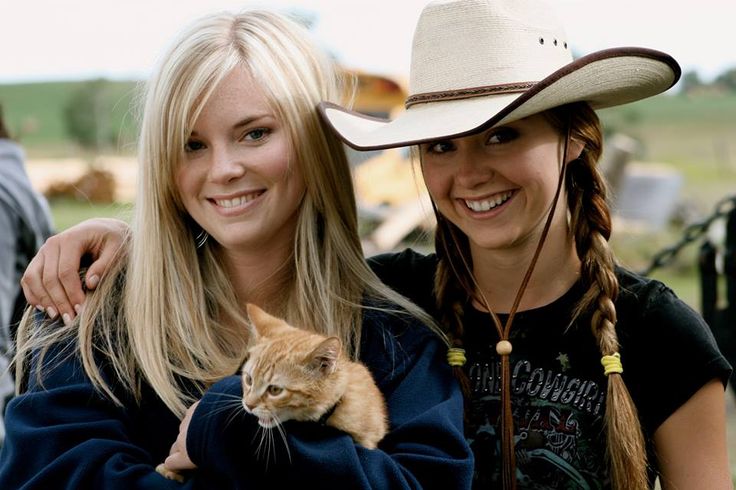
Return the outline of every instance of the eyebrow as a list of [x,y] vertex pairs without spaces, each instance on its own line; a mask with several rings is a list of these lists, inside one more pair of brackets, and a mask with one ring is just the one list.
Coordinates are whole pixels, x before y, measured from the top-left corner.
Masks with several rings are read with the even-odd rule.
[[[275,119],[275,116],[270,113],[261,113],[263,114],[258,114],[246,117],[233,125],[232,128],[236,130],[244,127],[249,125],[258,120],[268,118]],[[191,136],[196,136],[199,134],[195,131],[192,131]]]

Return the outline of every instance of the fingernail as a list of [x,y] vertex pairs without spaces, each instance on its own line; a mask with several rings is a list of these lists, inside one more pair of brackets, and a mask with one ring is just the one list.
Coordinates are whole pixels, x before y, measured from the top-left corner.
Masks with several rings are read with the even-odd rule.
[[81,315],[82,310],[82,306],[78,304],[75,304],[74,307],[74,309],[77,314],[77,315]]
[[38,311],[43,312],[45,312],[45,308],[41,305],[36,305],[35,307]]
[[99,278],[97,275],[93,275],[85,279],[86,285],[90,288],[95,288],[99,280]]
[[63,323],[66,325],[69,325],[71,321],[70,315],[66,313],[63,313],[62,316]]
[[56,318],[58,314],[56,310],[52,307],[48,307],[46,310],[47,315],[52,319],[54,319]]

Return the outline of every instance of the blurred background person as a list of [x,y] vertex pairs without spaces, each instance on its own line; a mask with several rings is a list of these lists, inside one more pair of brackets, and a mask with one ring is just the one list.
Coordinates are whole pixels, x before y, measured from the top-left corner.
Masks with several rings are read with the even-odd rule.
[[20,280],[26,267],[39,248],[52,233],[52,219],[46,199],[33,189],[25,168],[25,155],[22,147],[12,139],[3,117],[2,106],[0,106],[0,446],[4,439],[5,433],[3,419],[6,403],[14,393],[14,385],[11,373],[6,369],[12,356],[14,332],[26,303],[21,291]]

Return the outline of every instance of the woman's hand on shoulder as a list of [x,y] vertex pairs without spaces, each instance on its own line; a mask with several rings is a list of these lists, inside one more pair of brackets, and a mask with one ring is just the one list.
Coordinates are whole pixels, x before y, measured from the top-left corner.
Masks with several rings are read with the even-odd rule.
[[129,226],[121,220],[106,218],[96,218],[87,220],[49,238],[40,249],[28,266],[21,280],[21,285],[28,303],[45,312],[53,319],[60,315],[66,324],[74,319],[81,310],[85,297],[79,272],[82,258],[88,254],[93,261],[84,275],[85,286],[89,289],[94,289],[110,264],[111,259],[124,241]]

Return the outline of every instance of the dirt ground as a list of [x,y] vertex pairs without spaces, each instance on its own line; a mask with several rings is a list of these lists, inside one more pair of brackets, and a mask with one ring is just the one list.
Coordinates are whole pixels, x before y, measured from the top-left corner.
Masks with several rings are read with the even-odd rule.
[[[27,160],[26,166],[31,182],[38,191],[43,192],[53,183],[64,182],[75,182],[89,167],[89,163],[81,159],[41,159],[37,160]],[[126,202],[132,201],[135,193],[135,182],[137,170],[135,158],[119,157],[101,157],[95,164],[97,168],[112,172],[116,181],[116,200]]]

